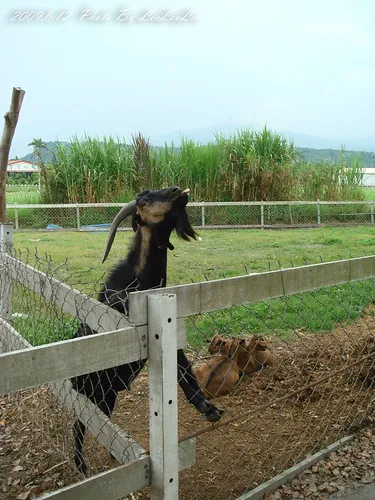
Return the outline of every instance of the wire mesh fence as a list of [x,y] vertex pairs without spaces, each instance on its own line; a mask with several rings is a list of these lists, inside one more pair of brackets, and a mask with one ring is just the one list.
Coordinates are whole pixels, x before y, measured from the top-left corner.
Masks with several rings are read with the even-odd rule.
[[[263,300],[244,299],[239,305],[217,309],[221,298],[216,296],[211,309],[185,316],[188,345],[186,351],[203,390],[213,403],[225,411],[219,423],[210,424],[194,409],[179,390],[179,439],[197,438],[195,465],[180,473],[180,499],[237,498],[313,453],[364,426],[374,410],[373,384],[375,375],[374,300],[374,266],[370,256],[366,262],[342,261],[348,269],[347,278],[340,274],[339,284],[293,293],[281,271],[281,291],[278,297],[273,286],[264,285],[267,273],[255,276],[259,288],[265,289]],[[0,398],[0,453],[7,458],[0,470],[2,498],[30,498],[75,482],[81,478],[74,464],[72,428],[77,414],[83,417],[92,432],[86,436],[83,453],[90,475],[104,471],[128,460],[136,442],[140,453],[149,448],[149,391],[147,368],[134,380],[130,391],[119,391],[110,426],[102,413],[93,416],[89,392],[86,399],[72,388],[69,381],[61,381]],[[93,319],[89,312],[95,309],[94,299],[101,287],[101,280],[92,282],[88,270],[72,273],[67,263],[56,265],[48,258],[30,252],[12,256],[16,261],[2,261],[2,277],[7,276],[13,290],[11,323],[14,332],[1,333],[2,350],[7,351],[69,339],[76,333],[82,322],[101,331],[108,331],[108,313],[105,309]],[[95,402],[105,412],[105,406],[99,405],[110,389],[106,381],[99,376],[89,382],[104,396]],[[229,296],[238,297],[238,280],[223,281]],[[85,300],[77,291],[73,300],[64,283],[87,294]],[[148,498],[148,490],[141,490],[138,498]],[[355,269],[369,269],[357,277]],[[39,271],[39,278],[30,270],[30,266]],[[141,359],[143,353],[139,337]]]
[[[122,413],[121,428],[116,423],[116,414],[112,422],[108,420],[115,393],[121,383],[129,383],[129,378],[125,381],[121,379],[121,367],[114,367],[110,373],[117,385],[115,389],[109,384],[106,370],[71,379],[58,381],[32,389],[25,390],[0,398],[0,428],[1,454],[6,458],[0,470],[1,498],[32,498],[46,491],[52,491],[83,479],[77,468],[77,458],[74,454],[74,439],[83,440],[83,436],[77,434],[77,421],[84,423],[88,430],[82,454],[88,469],[86,475],[91,476],[132,460],[143,453],[142,445],[131,439],[132,429],[137,428],[138,424],[129,411]],[[22,254],[18,252],[2,261],[2,290],[12,291],[11,314],[8,322],[0,320],[0,340],[1,352],[7,352],[44,345],[77,337],[85,329],[96,328],[84,334],[108,331],[108,321],[113,330],[121,325],[121,315],[113,316],[105,309],[98,311],[99,303],[93,299],[101,286],[101,282],[89,282],[86,277],[88,270],[72,272],[67,263],[55,265],[49,257],[27,252]],[[133,400],[138,411],[148,413],[148,398],[138,390],[134,399],[134,392],[123,395],[123,400]],[[144,357],[143,340],[139,335],[139,358]],[[136,368],[134,363],[126,366],[135,372]]]
[[[374,332],[373,279],[353,284],[343,285],[201,315],[189,318],[188,336],[192,361],[206,391],[211,394],[216,404],[225,411],[222,421],[212,429],[202,423],[186,408],[181,412],[180,437],[197,435],[196,465],[181,474],[181,498],[237,498],[330,444],[364,426],[374,410],[373,388],[375,344]],[[199,339],[212,339],[208,344]],[[219,349],[221,353],[211,354]]]
[[[374,202],[238,202],[234,203],[214,202],[190,203],[187,209],[193,225],[200,227],[212,228],[241,227],[287,227],[314,226],[324,224],[374,224]],[[8,219],[13,223],[16,230],[97,230],[107,230],[121,204],[36,205],[25,205],[9,204],[7,208]],[[131,224],[123,226],[129,229]]]

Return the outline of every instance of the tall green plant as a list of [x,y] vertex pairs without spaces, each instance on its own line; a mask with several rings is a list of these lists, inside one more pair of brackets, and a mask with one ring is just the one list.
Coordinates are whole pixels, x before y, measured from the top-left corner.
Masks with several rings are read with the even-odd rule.
[[358,157],[347,163],[343,152],[339,161],[335,163],[322,162],[316,165],[307,164],[298,159],[293,143],[265,127],[260,131],[244,129],[228,137],[220,135],[205,146],[183,137],[179,145],[166,144],[161,148],[152,147],[147,139],[139,133],[134,136],[130,145],[118,139],[108,138],[102,139],[86,137],[81,141],[75,136],[69,145],[59,144],[53,163],[45,166],[46,175],[43,199],[46,203],[128,201],[145,188],[156,189],[170,185],[177,185],[190,188],[192,200],[223,201],[246,201],[308,199],[334,200],[343,199],[361,199],[362,166]]
[[217,142],[222,153],[220,167],[226,194],[226,198],[236,201],[245,200],[253,201],[258,200],[287,200],[293,197],[295,180],[294,173],[297,157],[293,143],[288,141],[278,134],[273,133],[265,127],[261,132],[245,129],[230,137],[217,136]]

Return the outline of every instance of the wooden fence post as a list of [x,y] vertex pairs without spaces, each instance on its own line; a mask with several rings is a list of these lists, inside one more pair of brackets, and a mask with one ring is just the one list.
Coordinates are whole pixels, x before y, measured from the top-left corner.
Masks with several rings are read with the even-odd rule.
[[152,500],[178,499],[178,416],[177,393],[177,308],[176,295],[164,293],[165,294],[149,294],[148,301],[149,373],[150,409],[150,449],[151,471],[151,496]]
[[[9,111],[4,116],[4,124],[3,133],[0,142],[0,258],[2,253],[10,252],[12,247],[12,224],[7,223],[6,204],[6,188],[7,172],[10,148],[16,127],[25,92],[22,88],[15,87],[13,89],[11,102]],[[0,317],[7,320],[11,319],[12,292],[13,288],[12,281],[4,275],[5,273],[0,271]],[[3,265],[0,259],[0,266]]]
[[3,262],[1,258],[2,253],[10,253],[12,248],[12,223],[0,223],[0,318],[4,319],[8,321],[12,318],[12,306],[13,284],[12,280],[8,277],[6,275],[2,268],[5,264]]
[[13,88],[11,103],[9,112],[5,113],[4,118],[5,122],[3,132],[0,143],[0,222],[7,222],[6,211],[6,188],[7,170],[10,150],[12,141],[16,127],[25,92],[25,91],[17,87],[18,88]]

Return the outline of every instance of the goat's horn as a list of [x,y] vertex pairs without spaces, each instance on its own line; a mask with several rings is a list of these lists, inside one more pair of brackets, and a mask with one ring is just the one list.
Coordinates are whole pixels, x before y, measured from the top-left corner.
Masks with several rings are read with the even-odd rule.
[[132,201],[123,207],[116,216],[113,221],[109,233],[105,253],[103,258],[102,263],[104,263],[109,253],[113,243],[116,233],[118,227],[121,222],[127,217],[133,213],[136,207],[136,201]]

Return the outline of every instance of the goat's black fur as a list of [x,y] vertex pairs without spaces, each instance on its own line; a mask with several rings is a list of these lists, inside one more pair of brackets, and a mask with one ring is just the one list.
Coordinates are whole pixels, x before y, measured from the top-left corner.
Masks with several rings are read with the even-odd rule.
[[[173,247],[168,239],[174,229],[179,237],[186,240],[197,237],[190,224],[185,208],[188,201],[188,195],[176,187],[156,191],[144,191],[136,198],[136,210],[133,214],[132,225],[136,233],[126,259],[120,262],[111,273],[99,295],[99,301],[107,304],[124,314],[128,314],[128,292],[149,289],[166,285],[167,271],[167,249]],[[107,416],[111,416],[119,390],[130,390],[130,385],[146,363],[146,359],[72,378],[73,387],[79,392],[84,394],[98,406]],[[177,350],[178,381],[189,402],[211,422],[220,419],[222,412],[206,399],[192,370],[191,365],[182,350]],[[81,472],[86,473],[86,465],[82,455],[83,440],[86,428],[78,419],[74,425],[75,451],[75,464]],[[83,323],[74,337],[95,334],[93,330]]]

